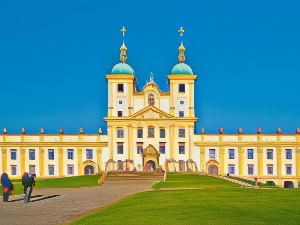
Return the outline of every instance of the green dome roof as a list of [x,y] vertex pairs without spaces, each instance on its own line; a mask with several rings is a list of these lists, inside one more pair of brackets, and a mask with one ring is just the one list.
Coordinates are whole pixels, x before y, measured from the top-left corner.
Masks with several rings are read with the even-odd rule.
[[111,75],[112,74],[132,74],[133,76],[134,72],[134,71],[128,64],[124,63],[119,63],[115,65],[112,69]]
[[179,63],[175,65],[172,70],[172,74],[191,74],[192,76],[193,72],[192,70],[191,67],[184,63]]

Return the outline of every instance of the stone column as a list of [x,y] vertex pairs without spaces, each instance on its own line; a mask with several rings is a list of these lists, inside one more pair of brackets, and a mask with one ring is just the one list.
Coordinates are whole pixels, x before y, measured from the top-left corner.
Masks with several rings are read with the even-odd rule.
[[300,175],[300,147],[297,147],[296,150],[296,175],[299,179]]
[[101,147],[97,147],[96,149],[97,153],[97,162],[99,170],[98,172],[99,172],[103,171],[102,164],[102,148]]
[[26,149],[21,147],[20,150],[20,173],[21,177],[24,173],[25,172],[30,172],[26,170],[26,163],[25,159],[26,155],[25,156],[26,152]]
[[64,175],[64,156],[63,151],[65,150],[61,147],[58,148],[58,153],[59,169],[59,175],[60,177]]
[[259,177],[263,176],[263,151],[262,147],[258,147],[257,149],[258,165],[258,175]]
[[39,149],[39,176],[42,177],[44,176],[44,165],[45,167],[44,163],[44,159],[45,155],[44,157],[45,150],[41,147]]
[[220,146],[219,149],[219,175],[224,175],[225,159],[224,161],[225,153],[225,148],[222,146]]
[[129,160],[133,160],[133,136],[132,125],[128,125],[128,158]]
[[77,150],[77,155],[78,171],[78,176],[83,175],[83,168],[82,153],[83,149],[80,147],[78,147]]
[[201,169],[200,167],[201,172],[205,173],[206,172],[205,161],[205,147],[201,146],[200,149],[200,165]]
[[8,173],[7,168],[7,149],[6,147],[2,147],[2,172],[4,172]]
[[174,125],[171,125],[170,128],[170,159],[174,159],[175,154],[174,153],[174,140],[175,142],[174,137]]
[[277,176],[280,177],[282,176],[282,149],[281,147],[277,147],[276,149],[277,159]]
[[112,160],[113,158],[113,141],[114,143],[113,134],[113,128],[112,126],[108,126],[108,138],[109,142],[108,140],[109,154],[109,159]]
[[239,156],[238,154],[239,166],[239,176],[244,176],[244,161],[245,149],[243,147],[239,147],[238,150],[238,152]]

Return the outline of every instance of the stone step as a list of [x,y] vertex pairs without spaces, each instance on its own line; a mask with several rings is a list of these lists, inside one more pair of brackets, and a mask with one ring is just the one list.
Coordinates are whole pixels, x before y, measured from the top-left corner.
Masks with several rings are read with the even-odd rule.
[[234,179],[229,177],[220,176],[218,177],[228,181],[238,184],[242,186],[249,187],[253,187],[255,186],[245,182],[243,182],[239,180]]

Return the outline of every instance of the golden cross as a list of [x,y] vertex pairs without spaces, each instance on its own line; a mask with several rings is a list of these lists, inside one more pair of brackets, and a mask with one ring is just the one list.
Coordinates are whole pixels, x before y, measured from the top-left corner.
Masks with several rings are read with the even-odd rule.
[[126,30],[124,26],[123,26],[121,30],[120,30],[124,38],[126,31]]
[[183,36],[184,32],[184,31],[183,27],[179,27],[181,28],[177,31],[180,33],[180,36]]

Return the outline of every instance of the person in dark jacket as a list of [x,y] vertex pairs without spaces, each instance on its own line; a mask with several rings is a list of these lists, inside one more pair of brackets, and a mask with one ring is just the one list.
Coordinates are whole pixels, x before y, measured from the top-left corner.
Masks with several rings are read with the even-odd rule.
[[34,174],[31,175],[26,172],[25,172],[22,177],[22,182],[24,189],[24,202],[27,203],[30,201],[31,194],[32,192],[33,186],[35,186],[35,179],[36,175]]
[[7,173],[3,173],[1,176],[1,183],[3,191],[3,202],[8,202],[9,198],[9,196],[13,191],[14,190],[13,185],[8,176]]

